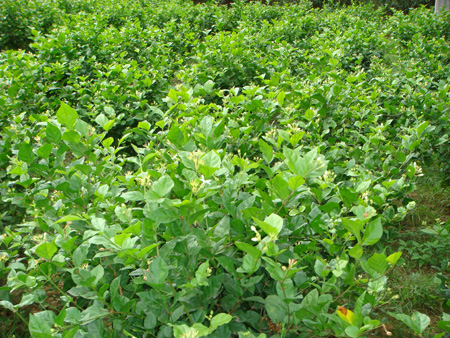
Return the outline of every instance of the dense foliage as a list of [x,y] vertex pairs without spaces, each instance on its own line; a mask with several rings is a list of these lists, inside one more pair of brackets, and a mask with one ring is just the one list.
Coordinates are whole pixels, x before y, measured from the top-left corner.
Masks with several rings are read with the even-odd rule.
[[[435,161],[445,171],[449,167],[450,57],[450,14],[436,16],[425,8],[386,17],[383,11],[367,6],[313,9],[309,3],[292,5],[235,4],[231,8],[176,2],[100,1],[32,1],[35,10],[50,6],[46,13],[56,13],[52,23],[41,22],[37,13],[28,19],[42,24],[30,29],[32,44],[25,50],[12,51],[10,47],[25,47],[21,39],[16,46],[3,39],[0,60],[0,209],[0,262],[0,305],[20,316],[22,307],[37,306],[25,321],[32,337],[307,337],[332,336],[363,337],[387,321],[383,306],[392,296],[386,286],[389,272],[401,258],[401,252],[391,252],[383,243],[386,227],[401,220],[416,205],[410,196],[424,161]],[[414,333],[421,336],[431,321],[424,313],[388,314],[409,326]],[[450,317],[445,314],[439,330],[449,330]]]

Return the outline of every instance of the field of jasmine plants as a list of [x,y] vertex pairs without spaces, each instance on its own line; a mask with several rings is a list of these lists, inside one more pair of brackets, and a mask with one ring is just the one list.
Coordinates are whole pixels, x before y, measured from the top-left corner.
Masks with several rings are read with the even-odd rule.
[[68,338],[95,337],[221,338],[310,337],[447,337],[450,333],[450,139],[450,11],[437,15],[423,7],[404,12],[366,5],[312,7],[311,2],[263,4],[238,2],[224,7],[213,3],[194,5],[189,1],[105,0],[4,0],[0,5],[0,324],[0,337]]

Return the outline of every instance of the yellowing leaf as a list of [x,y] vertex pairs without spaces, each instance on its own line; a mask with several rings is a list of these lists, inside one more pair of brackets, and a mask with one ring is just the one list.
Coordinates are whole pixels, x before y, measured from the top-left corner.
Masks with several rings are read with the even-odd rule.
[[351,325],[352,325],[357,321],[357,317],[355,313],[348,309],[344,307],[338,306],[337,313],[340,318]]

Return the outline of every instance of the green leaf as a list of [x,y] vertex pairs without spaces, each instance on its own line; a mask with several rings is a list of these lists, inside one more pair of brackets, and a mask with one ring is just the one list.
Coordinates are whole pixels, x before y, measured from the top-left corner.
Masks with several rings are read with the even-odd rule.
[[345,332],[349,337],[353,338],[357,338],[359,336],[358,333],[358,328],[355,326],[350,326],[345,329]]
[[33,161],[35,157],[35,156],[33,153],[31,145],[29,143],[23,142],[19,150],[18,155],[19,159],[29,164],[31,164]]
[[252,218],[259,227],[268,235],[273,239],[276,239],[283,227],[283,219],[279,216],[275,214],[271,214],[270,216],[266,217],[264,221],[261,221],[254,217],[252,217]]
[[305,181],[301,176],[292,176],[294,177],[290,177],[288,183],[289,189],[292,189],[290,190],[295,191],[306,182]]
[[350,250],[349,251],[349,255],[354,258],[358,260],[363,255],[363,251],[362,246],[358,243]]
[[61,139],[61,132],[59,128],[53,124],[49,122],[48,121],[46,128],[46,136],[49,141],[54,144],[57,145],[60,143]]
[[362,230],[363,225],[363,221],[362,221],[358,219],[354,220],[347,218],[343,218],[341,219],[343,227],[346,229],[351,232],[355,236],[358,241],[358,243],[361,243],[361,238],[360,234]]
[[346,80],[348,81],[346,82],[352,83],[356,81],[357,79],[357,77],[353,75],[349,75]]
[[148,312],[144,320],[144,325],[145,329],[150,330],[154,329],[155,328],[157,323],[157,319],[154,313],[152,312]]
[[288,184],[288,182],[286,182],[281,174],[277,174],[272,181],[272,184],[275,194],[283,201],[290,196],[290,192]]
[[230,322],[231,321],[233,317],[230,315],[225,313],[222,313],[215,315],[212,319],[210,324],[209,333],[211,333],[217,329],[218,327],[226,324]]
[[378,242],[382,236],[383,234],[383,228],[381,223],[381,219],[380,217],[374,220],[375,221],[370,222],[364,231],[364,236],[362,240],[362,245],[372,245]]
[[265,266],[266,270],[268,271],[270,275],[273,279],[278,281],[281,282],[286,278],[287,272],[283,270],[280,263],[276,262],[271,259],[267,257],[263,257],[263,260],[267,263]]
[[284,91],[280,91],[277,96],[277,101],[280,106],[283,106],[285,98],[286,95]]
[[286,317],[288,310],[287,305],[279,296],[275,295],[270,295],[266,298],[265,303],[265,308],[267,313],[269,317],[272,321],[274,323],[279,323],[284,321],[282,320]]
[[60,123],[66,127],[71,130],[74,128],[78,115],[76,111],[65,103],[61,101],[61,105],[56,114],[57,120]]
[[406,173],[409,178],[413,178],[414,174],[415,176],[416,168],[412,165],[408,165],[407,170],[406,168]]
[[65,142],[66,141],[74,143],[79,143],[81,136],[77,131],[73,130],[70,130],[63,133],[62,138]]
[[111,314],[108,310],[97,305],[94,305],[89,307],[81,313],[81,321],[83,324],[87,324],[97,319],[99,319],[107,316]]
[[86,244],[82,244],[75,249],[73,253],[73,260],[75,267],[77,267],[81,266],[86,258],[89,249],[89,245]]
[[304,178],[312,178],[321,176],[326,172],[328,160],[327,162],[324,157],[318,154],[318,148],[315,148],[307,153],[302,157],[301,157],[299,149],[293,150],[285,147],[284,152],[288,166],[290,170],[294,173]]
[[416,130],[417,132],[417,137],[421,137],[422,134],[425,130],[429,124],[429,123],[430,122],[426,121],[422,123],[421,123]]
[[141,192],[137,191],[130,191],[121,194],[121,197],[125,199],[125,201],[142,201],[144,200],[144,196]]
[[326,267],[326,263],[322,258],[318,257],[315,262],[315,264],[314,269],[316,274],[320,277],[326,277],[330,272],[330,270],[327,270]]
[[63,338],[73,338],[79,331],[79,326],[76,326],[72,328],[63,332]]
[[402,253],[403,252],[396,252],[392,254],[387,257],[386,259],[391,265],[395,265],[400,257],[401,257]]
[[178,215],[173,210],[164,208],[162,208],[162,207],[152,211],[149,216],[153,221],[160,223],[168,223],[172,222],[177,219],[178,219]]
[[221,164],[221,160],[219,155],[214,151],[210,151],[201,157],[200,163],[198,171],[206,177],[204,178],[209,178],[220,168]]
[[157,284],[163,284],[165,281],[168,275],[169,271],[169,269],[165,261],[160,257],[159,257],[154,260],[151,263],[149,267],[148,272],[150,278],[146,280],[148,281],[146,282]]
[[44,144],[44,145],[40,147],[37,151],[37,155],[45,159],[49,157],[53,149],[53,146],[50,144]]
[[36,248],[36,254],[39,256],[48,260],[51,260],[52,257],[57,251],[58,250],[56,245],[52,242],[50,243],[43,243]]
[[224,269],[227,272],[231,274],[236,276],[236,268],[232,259],[227,256],[217,256],[216,259],[219,263]]
[[68,215],[64,216],[54,223],[65,223],[75,221],[83,220],[83,218],[79,216],[73,215]]
[[174,123],[169,130],[168,134],[167,135],[167,139],[171,142],[176,146],[180,148],[181,147],[184,145],[185,141],[185,135],[178,126]]
[[414,312],[412,316],[409,316],[405,314],[397,314],[390,312],[388,312],[391,316],[397,319],[402,322],[414,331],[416,334],[421,335],[428,326],[429,326],[430,322],[430,318],[426,315],[416,311],[417,312]]
[[259,145],[260,151],[262,152],[264,160],[269,164],[270,164],[274,156],[272,147],[268,144],[262,139],[259,139],[258,143]]
[[374,253],[368,260],[368,266],[372,269],[380,274],[384,274],[388,266],[388,260],[387,262],[386,257],[384,254]]
[[13,312],[15,312],[14,306],[13,303],[12,303],[8,301],[0,301],[0,306],[1,306]]
[[108,121],[109,121],[107,117],[102,113],[100,114],[95,118],[95,122],[97,122],[97,124],[98,124],[103,128]]
[[152,185],[152,189],[158,196],[162,198],[166,196],[171,191],[174,186],[174,183],[170,176],[166,175],[165,175],[160,178]]
[[54,323],[49,323],[40,316],[34,314],[30,314],[29,321],[29,331],[32,337],[35,338],[52,338],[53,336],[51,332],[51,327]]
[[260,258],[262,254],[262,252],[257,248],[249,244],[242,242],[235,242],[236,247],[250,255],[256,260]]

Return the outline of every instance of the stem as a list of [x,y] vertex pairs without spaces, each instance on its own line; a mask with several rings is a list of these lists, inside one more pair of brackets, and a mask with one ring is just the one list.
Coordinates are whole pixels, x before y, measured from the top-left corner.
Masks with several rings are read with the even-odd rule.
[[[183,307],[186,314],[188,318],[191,325],[194,325],[194,322],[184,302],[180,301],[178,301]],[[174,293],[174,295],[178,293],[177,292],[173,285],[172,281],[171,281],[168,276],[167,279],[169,282],[169,284],[172,289]]]
[[[41,266],[39,266],[39,267],[41,271],[44,275],[49,283],[57,290],[61,293],[59,294],[65,295],[66,293],[55,284],[51,278],[49,278],[49,276],[44,273],[46,272],[43,271]],[[72,301],[73,304],[81,311],[85,310],[76,303]]]
[[21,315],[19,311],[15,311],[14,313],[25,323],[28,328],[29,324],[27,320]]
[[281,206],[280,207],[277,211],[277,215],[279,213],[281,209],[285,206],[290,199],[294,193],[294,191],[292,191],[287,198],[283,201]]

